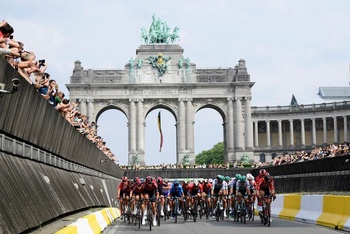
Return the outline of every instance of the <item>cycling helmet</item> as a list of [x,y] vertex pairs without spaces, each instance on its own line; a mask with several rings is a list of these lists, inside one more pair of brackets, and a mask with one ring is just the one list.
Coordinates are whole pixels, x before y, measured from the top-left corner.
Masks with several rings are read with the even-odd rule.
[[144,183],[146,181],[144,180],[146,179],[142,178],[140,179],[141,183]]
[[204,179],[203,182],[207,184],[208,183],[208,179]]
[[197,187],[199,184],[198,180],[194,180],[194,185]]
[[246,175],[245,177],[244,175],[240,177],[239,180],[241,182],[245,182],[246,180]]
[[222,175],[217,175],[217,179],[223,181],[224,180],[224,176]]
[[163,181],[161,177],[157,177],[157,182],[161,184],[163,183]]
[[227,182],[231,181],[230,180],[230,177],[229,176],[225,176],[224,180]]
[[151,176],[147,176],[146,179],[146,183],[152,183],[153,182],[153,178]]
[[122,179],[123,182],[128,181],[128,178],[125,176],[123,176]]
[[138,185],[141,183],[140,178],[139,177],[135,177],[134,179],[134,183]]
[[240,180],[241,176],[240,174],[236,174],[235,176],[236,180]]
[[260,175],[262,176],[266,175],[267,171],[265,169],[261,169],[259,172]]
[[179,185],[179,181],[178,180],[174,180],[174,186],[178,186]]
[[210,183],[214,182],[213,181],[211,178],[207,181]]
[[250,173],[249,172],[246,176],[247,180],[253,180],[254,178],[254,176]]
[[184,184],[188,184],[189,183],[189,179],[185,179],[183,182]]
[[264,178],[265,182],[270,182],[272,178],[270,175],[266,175]]
[[165,183],[168,183],[169,181],[168,177],[167,179],[166,177],[164,180]]

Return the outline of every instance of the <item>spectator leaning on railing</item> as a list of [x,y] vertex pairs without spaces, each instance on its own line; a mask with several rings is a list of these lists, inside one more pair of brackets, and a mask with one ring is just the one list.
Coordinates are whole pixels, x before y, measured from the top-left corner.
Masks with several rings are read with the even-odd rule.
[[64,98],[65,97],[64,93],[59,90],[59,87],[55,80],[51,78],[50,74],[46,72],[47,66],[45,59],[36,60],[36,56],[34,52],[24,50],[24,44],[13,39],[14,28],[9,23],[4,20],[0,22],[0,56],[2,56],[8,61],[10,65],[14,67],[22,77],[26,79],[38,92],[44,98],[73,126],[89,140],[109,158],[114,161],[118,161],[116,157],[106,145],[106,142],[99,136],[97,136],[97,125],[93,122],[90,124],[87,117],[79,112],[77,103],[76,103]]

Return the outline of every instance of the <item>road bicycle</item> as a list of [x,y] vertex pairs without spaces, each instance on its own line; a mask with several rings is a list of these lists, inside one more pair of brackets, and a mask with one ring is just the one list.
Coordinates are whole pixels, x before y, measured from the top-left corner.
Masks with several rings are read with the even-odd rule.
[[[261,197],[262,201],[262,211],[259,215],[261,219],[261,223],[263,223],[265,227],[267,225],[269,228],[271,224],[271,200],[272,196],[270,195],[267,196],[263,196]],[[270,203],[267,203],[267,199],[270,199]]]

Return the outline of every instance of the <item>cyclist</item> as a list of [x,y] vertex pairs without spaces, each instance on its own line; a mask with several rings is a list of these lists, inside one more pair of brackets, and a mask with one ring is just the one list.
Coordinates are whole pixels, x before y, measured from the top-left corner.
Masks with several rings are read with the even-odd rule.
[[209,210],[211,210],[211,206],[210,199],[211,195],[212,185],[209,181],[209,179],[204,179],[202,186],[202,198],[203,204],[207,204],[209,206]]
[[[270,209],[269,209],[271,213],[271,199],[270,194],[273,198],[274,201],[276,198],[276,197],[273,178],[268,174],[269,175],[265,175],[265,177],[257,182],[256,188],[256,192],[259,202],[259,197],[260,199],[260,207],[262,206],[262,202],[261,197],[263,196],[267,196],[266,203],[267,207],[268,205]],[[260,213],[260,210],[259,211]]]
[[227,191],[227,184],[224,180],[224,176],[222,175],[217,175],[216,179],[213,180],[212,189],[211,194],[213,198],[213,202],[212,206],[214,209],[213,214],[213,218],[215,218],[214,214],[216,213],[216,209],[218,209],[217,204],[218,197],[220,199],[223,205],[223,206],[218,208],[224,210],[226,204],[224,196],[225,195],[225,191]]
[[127,177],[125,176],[122,177],[122,182],[118,185],[117,194],[117,200],[119,200],[120,206],[119,205],[121,212],[121,220],[123,217],[124,213],[124,207],[123,202],[125,199],[125,204],[126,208],[128,205],[128,201],[130,197],[131,189],[131,187]]
[[183,190],[181,185],[180,184],[178,180],[175,180],[173,183],[169,192],[169,197],[171,201],[170,204],[172,212],[171,218],[174,219],[174,213],[175,215],[174,206],[174,201],[177,196],[179,199],[179,207],[183,206],[182,205],[182,200],[184,196]]
[[163,211],[164,205],[164,197],[168,195],[169,191],[169,190],[171,187],[172,186],[165,182],[165,180],[164,182],[160,176],[157,178],[158,191],[161,198],[160,203],[160,208],[161,214],[160,214],[163,218],[164,214],[164,209]]
[[[267,169],[260,169],[258,174],[255,179],[255,187],[258,186],[256,185],[262,181],[260,180],[264,180],[264,177],[270,174],[265,170]],[[257,209],[260,213],[262,210],[262,202],[260,198],[261,197],[257,197],[258,202],[257,207]],[[256,189],[257,191],[257,188],[255,188]]]
[[189,180],[190,179],[185,179],[182,184],[182,188],[184,193],[184,196],[187,196],[190,188],[191,184]]
[[227,217],[226,213],[227,207],[228,209],[227,204],[229,204],[231,203],[231,197],[227,195],[229,195],[229,186],[228,186],[231,179],[229,176],[225,176],[224,178],[224,182],[227,184],[225,192],[226,200],[227,198],[227,203],[225,202],[224,216],[225,218]]
[[246,179],[246,176],[242,175],[238,177],[238,181],[236,183],[236,196],[237,212],[239,212],[242,205],[242,197],[245,199],[243,199],[246,205],[247,203],[248,205],[248,200],[246,197],[246,195],[250,195],[250,187],[249,183]]
[[144,191],[143,195],[145,199],[146,210],[145,208],[142,223],[144,226],[145,224],[147,214],[147,210],[149,199],[151,200],[152,206],[153,222],[153,226],[155,226],[157,225],[156,216],[156,200],[158,199],[159,195],[158,188],[156,180],[152,177],[151,176],[147,176],[146,179],[144,186]]
[[230,217],[232,218],[234,214],[235,203],[236,189],[236,185],[237,179],[235,178],[239,175],[237,174],[235,177],[231,178],[230,182],[228,182],[227,186],[229,195],[230,197]]
[[[131,191],[130,197],[132,197],[134,198],[133,201],[134,212],[132,213],[135,215],[137,211],[136,206],[134,205],[138,204],[139,200],[143,198],[142,194],[144,189],[144,185],[141,181],[139,177],[135,177],[134,179],[134,183],[133,187]],[[140,209],[141,209],[141,214],[143,214],[144,210],[144,206],[142,202]]]
[[199,202],[198,201],[198,199],[195,200],[197,201],[195,201],[194,197],[199,198],[201,194],[203,191],[202,187],[196,179],[189,189],[189,194],[191,199],[191,203],[189,207],[192,211],[196,212],[198,212],[194,210],[194,206],[195,202]]
[[250,192],[251,198],[247,201],[250,203],[248,203],[250,210],[251,208],[251,206],[255,204],[256,194],[255,189],[256,191],[256,185],[254,177],[251,173],[247,173],[246,176],[248,182],[250,187]]

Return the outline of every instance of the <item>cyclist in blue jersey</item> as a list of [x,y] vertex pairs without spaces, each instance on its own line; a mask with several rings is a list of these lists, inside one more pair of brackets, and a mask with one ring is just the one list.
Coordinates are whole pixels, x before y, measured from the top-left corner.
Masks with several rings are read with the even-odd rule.
[[170,204],[172,212],[172,220],[174,217],[174,201],[177,196],[179,199],[179,207],[182,207],[182,200],[184,196],[183,190],[181,185],[180,184],[178,180],[175,180],[171,186],[171,188],[169,192],[170,202]]

